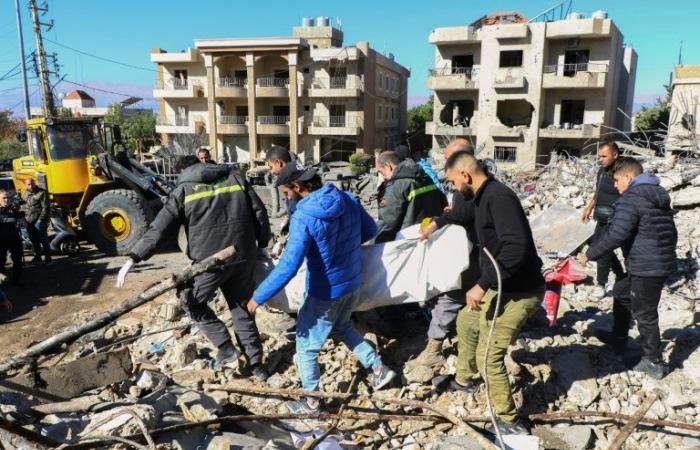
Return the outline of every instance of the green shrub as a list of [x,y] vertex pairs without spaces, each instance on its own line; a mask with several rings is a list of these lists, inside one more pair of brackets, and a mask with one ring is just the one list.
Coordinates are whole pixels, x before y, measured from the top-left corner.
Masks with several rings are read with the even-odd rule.
[[349,157],[350,169],[357,175],[361,174],[368,173],[370,169],[372,164],[373,156],[362,152],[358,152],[353,154]]

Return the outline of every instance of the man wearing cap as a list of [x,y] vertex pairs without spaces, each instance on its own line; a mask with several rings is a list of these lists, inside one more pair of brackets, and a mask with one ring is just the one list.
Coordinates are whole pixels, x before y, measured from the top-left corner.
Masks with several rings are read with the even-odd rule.
[[[276,267],[257,288],[247,306],[250,313],[254,314],[258,306],[263,304],[280,291],[294,276],[305,260],[308,267],[306,297],[298,313],[295,360],[304,390],[317,390],[320,383],[319,353],[328,337],[333,337],[345,343],[366,369],[371,369],[372,375],[371,385],[376,390],[386,386],[396,374],[384,364],[375,350],[352,325],[351,314],[359,300],[359,289],[362,283],[360,246],[376,234],[377,228],[374,222],[353,196],[336,188],[332,183],[323,184],[320,177],[313,168],[302,170],[288,163],[279,173],[278,182],[288,197],[298,200],[297,208],[291,219],[289,238],[284,252]],[[288,403],[288,409],[294,414],[319,412],[320,406],[318,399],[308,398]]]
[[245,304],[254,290],[253,277],[258,249],[266,247],[271,235],[267,212],[262,202],[245,178],[226,165],[202,164],[193,154],[181,158],[178,162],[179,175],[177,185],[147,231],[131,250],[129,256],[119,273],[117,287],[121,288],[124,284],[128,273],[135,263],[146,260],[152,256],[161,238],[176,224],[184,224],[188,239],[187,252],[189,258],[196,262],[204,259],[230,246],[235,246],[236,256],[234,261],[217,271],[204,273],[195,277],[192,283],[179,293],[184,308],[205,336],[217,349],[216,359],[213,363],[214,369],[238,359],[239,354],[234,347],[227,328],[207,304],[220,288],[229,307],[234,327],[235,337],[242,348],[248,367],[257,379],[263,380],[268,377],[262,366],[262,349],[259,334],[253,317],[248,313]]
[[447,204],[446,197],[418,165],[411,159],[400,160],[399,156],[393,151],[384,151],[377,157],[376,168],[384,179],[378,193],[379,209],[379,232],[374,242],[379,243],[393,241],[400,230],[409,226],[419,223],[424,219],[440,215]]

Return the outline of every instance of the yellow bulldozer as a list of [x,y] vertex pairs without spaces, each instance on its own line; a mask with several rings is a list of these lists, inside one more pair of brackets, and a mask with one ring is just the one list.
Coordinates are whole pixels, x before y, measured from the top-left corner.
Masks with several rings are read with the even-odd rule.
[[134,159],[129,157],[122,143],[120,129],[115,126],[107,126],[101,119],[80,117],[75,118],[39,117],[27,121],[26,128],[18,132],[18,138],[28,144],[29,155],[13,160],[13,180],[16,190],[24,194],[26,179],[33,178],[49,195],[53,217],[69,228],[67,234],[83,235],[101,251],[109,255],[125,255],[142,235],[174,186],[171,182]]

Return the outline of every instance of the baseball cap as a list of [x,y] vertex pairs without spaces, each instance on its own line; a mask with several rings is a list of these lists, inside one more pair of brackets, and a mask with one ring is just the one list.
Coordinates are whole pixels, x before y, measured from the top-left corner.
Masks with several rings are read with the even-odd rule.
[[289,163],[285,165],[277,176],[275,183],[275,188],[283,185],[290,184],[296,181],[307,181],[313,178],[317,174],[316,169],[311,167],[307,168],[300,164]]

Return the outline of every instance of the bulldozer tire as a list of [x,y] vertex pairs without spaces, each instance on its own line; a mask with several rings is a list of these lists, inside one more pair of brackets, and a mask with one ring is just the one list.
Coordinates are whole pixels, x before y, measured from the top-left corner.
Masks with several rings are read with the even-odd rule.
[[84,228],[90,241],[96,245],[99,250],[110,256],[127,255],[133,246],[146,231],[152,218],[152,213],[141,195],[135,191],[124,189],[116,189],[101,193],[91,200],[86,209],[84,221]]

